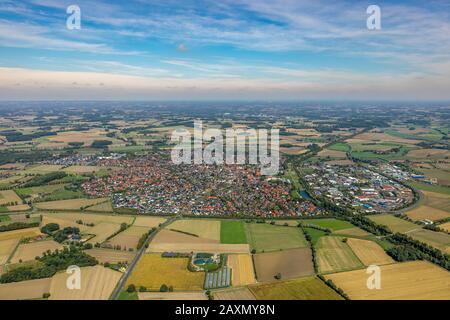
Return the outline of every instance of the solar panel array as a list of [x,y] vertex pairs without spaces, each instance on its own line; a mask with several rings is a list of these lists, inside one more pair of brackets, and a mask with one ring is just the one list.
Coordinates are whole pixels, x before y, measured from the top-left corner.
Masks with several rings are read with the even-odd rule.
[[205,289],[213,289],[218,288],[229,287],[231,284],[231,270],[229,267],[225,266],[223,268],[217,271],[213,272],[209,272],[206,274],[205,281],[205,286],[204,284]]

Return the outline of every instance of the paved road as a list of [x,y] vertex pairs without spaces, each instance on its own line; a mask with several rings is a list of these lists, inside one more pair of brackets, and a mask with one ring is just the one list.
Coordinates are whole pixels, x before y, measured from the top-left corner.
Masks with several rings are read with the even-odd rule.
[[138,252],[132,262],[128,267],[126,271],[121,278],[118,283],[109,300],[117,300],[126,282],[131,274],[137,263],[145,252],[146,251],[146,247],[150,242],[154,238],[158,232],[164,228],[175,220],[179,218],[179,216],[175,216],[170,218],[155,230],[146,240],[143,246]]

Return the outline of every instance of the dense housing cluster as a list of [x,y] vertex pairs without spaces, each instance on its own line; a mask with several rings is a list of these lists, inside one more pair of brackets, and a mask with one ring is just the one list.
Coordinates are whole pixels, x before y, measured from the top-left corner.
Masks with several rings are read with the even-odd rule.
[[111,166],[121,168],[108,177],[100,178],[95,178],[83,184],[84,193],[96,197],[112,196],[114,207],[133,208],[142,213],[163,214],[171,214],[178,213],[198,215],[244,215],[266,217],[289,216],[295,216],[318,213],[318,209],[309,201],[301,200],[293,200],[290,195],[290,186],[287,182],[270,180],[260,174],[258,169],[253,166],[230,165],[222,166],[194,165],[175,165],[168,159],[158,154],[149,156],[119,160],[107,159],[99,160],[98,165]]
[[314,172],[304,177],[315,196],[324,197],[333,201],[336,205],[350,207],[356,210],[366,212],[387,212],[395,210],[410,204],[413,200],[414,196],[412,190],[393,180],[385,176],[361,166],[344,166],[318,165],[313,167]]

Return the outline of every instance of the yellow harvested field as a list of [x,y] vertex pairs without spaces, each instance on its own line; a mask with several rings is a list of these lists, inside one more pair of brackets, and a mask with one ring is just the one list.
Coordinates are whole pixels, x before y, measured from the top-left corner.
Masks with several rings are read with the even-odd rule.
[[220,221],[215,220],[199,219],[187,219],[183,220],[178,220],[168,226],[168,229],[182,231],[187,233],[196,235],[202,238],[214,240],[218,242],[220,241]]
[[42,254],[48,250],[53,252],[57,249],[62,249],[64,246],[52,240],[46,240],[24,244],[20,244],[11,260],[11,263],[16,263],[34,260],[36,256],[42,256]]
[[35,207],[42,210],[78,210],[82,207],[92,206],[97,204],[102,203],[108,200],[108,198],[100,198],[96,199],[76,199],[64,200],[44,202],[36,203]]
[[447,231],[448,232],[450,232],[450,222],[446,222],[448,223],[445,223],[437,226],[440,228]]
[[187,268],[189,258],[162,258],[160,254],[144,254],[128,279],[126,285],[133,284],[138,287],[143,286],[151,290],[159,290],[162,284],[173,287],[175,291],[186,290],[202,290],[205,276],[204,272],[190,272]]
[[333,234],[350,236],[363,237],[368,236],[371,234],[366,231],[357,227],[355,227],[351,228],[338,230],[333,232]]
[[101,129],[92,129],[88,131],[70,131],[60,132],[55,136],[51,136],[47,139],[52,142],[60,142],[64,143],[75,142],[84,142],[84,146],[89,146],[95,140],[104,140],[115,141],[115,139],[111,139],[106,136],[107,132]]
[[374,132],[369,132],[365,133],[362,133],[356,136],[352,139],[347,140],[347,142],[351,143],[355,142],[356,143],[368,141],[392,142],[396,143],[405,144],[416,144],[421,142],[420,140],[406,139],[393,136],[384,133]]
[[111,201],[108,201],[101,203],[87,208],[86,211],[99,212],[113,212],[113,209]]
[[34,299],[38,299],[42,298],[44,293],[50,293],[51,278],[43,278],[45,279],[27,280],[29,281],[16,282],[4,284],[0,284],[0,300],[19,300]]
[[149,227],[144,227],[132,226],[115,236],[107,242],[113,246],[120,245],[122,249],[129,248],[137,248],[138,243],[140,238],[147,232],[149,231]]
[[26,168],[24,172],[24,173],[28,174],[32,173],[33,174],[44,174],[52,172],[56,172],[60,170],[63,167],[60,165],[34,165],[36,166],[31,166]]
[[386,253],[378,244],[372,241],[352,238],[348,238],[347,243],[351,248],[352,250],[365,266],[374,265],[380,265],[394,263],[394,260],[389,256]]
[[96,166],[89,166],[75,165],[63,169],[64,172],[71,173],[80,173],[78,174],[87,173],[93,173],[98,171],[102,169],[102,167]]
[[136,217],[136,218],[133,224],[135,226],[149,227],[150,228],[156,227],[160,224],[165,222],[168,219],[157,217]]
[[208,239],[201,238],[175,231],[169,230],[164,229],[164,230],[159,231],[152,241],[152,245],[167,244],[171,245],[176,244],[182,244],[186,243],[193,244],[204,244],[217,243],[219,242]]
[[232,270],[232,285],[237,286],[246,285],[256,283],[254,272],[252,257],[248,254],[232,254],[227,257],[227,264]]
[[138,294],[139,300],[208,300],[208,297],[202,292],[139,292]]
[[109,222],[119,224],[124,223],[131,224],[133,221],[133,217],[128,216],[114,215],[101,214],[83,213],[49,213],[48,216],[54,218],[67,220],[73,222],[80,220],[84,223],[89,223],[89,224],[93,223],[95,225],[102,222]]
[[4,240],[0,241],[0,265],[1,265],[5,264],[10,256],[11,255],[18,244],[20,239],[17,238],[15,239]]
[[0,205],[5,205],[9,203],[13,203],[17,202],[18,204],[22,204],[22,201],[20,197],[12,190],[3,190],[5,191],[0,191]]
[[353,252],[347,243],[344,243],[342,237],[327,236],[319,238],[316,248],[316,256],[318,267],[320,273],[329,273],[338,271],[362,268],[363,264],[361,262]]
[[107,300],[109,298],[122,275],[121,273],[101,266],[96,266],[92,267],[85,267],[81,268],[81,290],[69,290],[66,283],[69,276],[72,276],[64,272],[56,274],[52,279],[50,287],[50,300]]
[[255,296],[253,295],[249,289],[245,287],[240,287],[242,288],[236,288],[217,291],[214,291],[214,299],[217,300],[256,300]]
[[417,150],[412,150],[408,152],[406,156],[412,158],[419,158],[438,157],[445,157],[450,156],[450,151],[445,149],[419,149]]
[[20,205],[8,206],[7,209],[9,212],[13,212],[26,211],[30,209],[30,206],[26,204],[18,204]]
[[43,214],[42,217],[42,221],[41,225],[43,226],[50,223],[55,223],[59,225],[61,229],[65,228],[66,227],[75,227],[79,228],[81,232],[83,232],[87,229],[90,227],[88,227],[77,223],[73,220],[60,218],[55,214],[49,213],[51,214]]
[[446,211],[431,207],[424,205],[420,205],[420,206],[411,210],[406,212],[406,215],[413,220],[417,221],[418,220],[428,219],[434,221],[444,219],[448,217],[450,217],[450,213]]
[[250,252],[250,248],[248,244],[233,244],[201,243],[154,243],[152,242],[146,252],[178,252],[182,253],[197,252],[227,253],[240,253],[247,254]]
[[323,150],[318,153],[319,158],[320,157],[324,157],[337,158],[346,158],[346,152],[334,150],[326,149]]
[[91,228],[86,230],[85,233],[92,234],[96,236],[87,241],[89,243],[93,244],[98,243],[102,243],[115,233],[120,230],[120,225],[115,223],[104,222],[100,222],[100,223]]
[[17,239],[35,237],[41,235],[39,228],[28,228],[26,229],[22,229],[10,231],[2,232],[0,232],[0,241],[2,240]]
[[411,262],[398,263],[381,266],[381,289],[368,289],[367,284],[368,275],[365,269],[327,275],[325,276],[326,280],[331,279],[335,285],[343,290],[352,300],[426,300],[450,300],[450,273],[447,271],[431,263],[423,261],[413,261]]
[[95,258],[101,263],[107,263],[105,262],[113,263],[126,262],[130,263],[133,259],[135,255],[133,252],[126,251],[122,251],[109,249],[93,248],[94,249],[85,250],[85,253]]

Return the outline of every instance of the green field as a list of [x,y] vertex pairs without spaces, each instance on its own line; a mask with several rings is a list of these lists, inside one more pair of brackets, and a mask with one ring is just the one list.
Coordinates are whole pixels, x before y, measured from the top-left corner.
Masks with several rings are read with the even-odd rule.
[[220,239],[221,243],[228,244],[243,244],[247,243],[247,239],[245,229],[244,223],[241,221],[221,221],[220,232]]
[[420,190],[434,192],[450,195],[450,187],[441,186],[432,184],[427,184],[419,182],[413,181],[408,181],[407,184],[408,185],[412,187]]
[[316,248],[316,259],[320,273],[329,273],[350,270],[361,268],[364,267],[362,263],[353,252],[348,244],[344,242],[345,238],[341,237],[325,236],[327,237],[321,237],[317,243]]
[[348,144],[339,142],[327,147],[327,149],[338,151],[347,152],[351,149],[350,148]]
[[323,231],[317,229],[311,228],[306,228],[308,227],[304,228],[305,232],[311,237],[311,241],[313,245],[316,245],[320,238],[327,235],[327,233]]
[[279,226],[262,223],[246,223],[246,229],[247,239],[252,249],[254,249],[258,252],[269,251],[274,251],[284,249],[288,249],[305,247],[307,246],[307,242],[300,228],[294,227]]
[[333,231],[337,231],[340,230],[353,228],[354,226],[350,223],[346,221],[335,219],[306,219],[300,221],[304,224],[306,224],[315,225],[320,227],[327,228]]
[[306,277],[308,278],[303,278],[287,281],[250,286],[249,288],[258,300],[342,300],[343,298],[319,279],[314,277]]
[[0,218],[0,222],[4,222],[9,221],[11,220],[9,216],[7,215],[1,215]]
[[384,214],[380,215],[376,215],[368,216],[366,217],[380,225],[384,225],[388,227],[391,231],[395,233],[396,232],[403,233],[408,232],[415,229],[421,229],[421,226],[417,225],[413,223],[396,217],[392,215],[387,214]]

